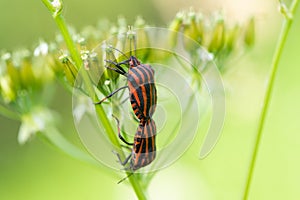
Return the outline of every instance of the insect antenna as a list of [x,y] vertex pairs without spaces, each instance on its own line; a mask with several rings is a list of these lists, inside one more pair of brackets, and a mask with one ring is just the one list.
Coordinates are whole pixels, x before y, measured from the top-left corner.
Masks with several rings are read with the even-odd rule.
[[113,49],[118,52],[120,53],[129,60],[129,57],[121,51],[120,50],[116,48],[111,45],[109,45],[109,48]]

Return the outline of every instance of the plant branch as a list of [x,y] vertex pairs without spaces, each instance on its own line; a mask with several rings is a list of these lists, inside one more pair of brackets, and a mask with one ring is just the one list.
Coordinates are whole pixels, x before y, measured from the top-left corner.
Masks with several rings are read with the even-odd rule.
[[56,147],[65,153],[76,159],[90,164],[98,167],[100,166],[99,163],[88,154],[84,151],[78,148],[78,147],[71,143],[65,138],[54,128],[48,128],[46,131],[41,134],[37,134],[48,143],[53,146]]
[[14,112],[8,109],[4,106],[0,104],[0,114],[6,117],[11,119],[20,121],[20,116]]
[[[267,85],[266,93],[264,98],[262,110],[260,116],[259,124],[257,130],[256,139],[252,155],[252,158],[249,166],[247,180],[244,191],[243,198],[245,200],[249,198],[249,193],[253,177],[259,149],[263,131],[265,124],[267,114],[269,111],[270,102],[273,90],[274,82],[276,75],[279,63],[288,34],[290,29],[293,22],[293,16],[297,7],[299,1],[298,0],[294,0],[291,5],[290,10],[282,10],[285,17],[285,19],[277,45],[275,53],[273,58],[270,76],[269,81]],[[286,17],[291,15],[292,17]]]
[[[82,66],[82,60],[80,54],[76,48],[73,41],[61,12],[62,6],[57,10],[49,0],[42,0],[42,1],[52,14],[55,21],[62,34],[68,48],[70,52],[71,57],[74,61],[77,69],[80,69]],[[101,105],[96,105],[96,112],[108,135],[112,143],[121,149],[121,146],[117,137],[114,133],[110,123],[108,119],[104,110]],[[138,181],[134,176],[129,176],[129,180],[138,198],[138,199],[142,200],[147,199],[144,191]],[[89,96],[92,98],[93,102],[97,101],[94,91],[94,89],[89,78],[87,71],[83,69],[81,74],[84,82],[87,88]],[[125,157],[124,151],[121,151],[120,154],[121,157]],[[128,171],[127,175],[131,174]]]
[[61,11],[58,12],[50,2],[49,0],[42,0],[42,1],[52,14],[53,17],[66,43],[68,49],[69,49],[71,57],[74,60],[76,68],[79,69],[82,65],[82,60],[80,55],[75,45],[69,32],[65,21],[62,14],[61,15]]

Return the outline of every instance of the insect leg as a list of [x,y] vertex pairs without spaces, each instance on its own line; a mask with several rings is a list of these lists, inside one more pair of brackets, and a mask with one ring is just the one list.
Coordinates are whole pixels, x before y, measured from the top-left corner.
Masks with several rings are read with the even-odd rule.
[[131,153],[123,162],[120,157],[120,156],[117,152],[113,151],[113,153],[117,156],[119,161],[122,166],[123,164],[123,166],[127,164],[130,159],[132,155]]
[[136,117],[135,114],[131,112],[130,114],[131,114],[132,119],[136,121],[137,123],[141,123],[140,122]]
[[129,145],[133,145],[133,143],[131,143],[127,142],[123,136],[121,135],[120,131],[120,127],[118,118],[113,115],[112,114],[113,119],[114,117],[117,122],[118,130],[118,136],[125,144]]
[[94,103],[94,104],[98,105],[96,104],[100,104],[107,99],[111,97],[118,92],[123,89],[128,88],[128,86],[125,86],[121,87],[117,89],[107,96],[103,98],[103,99],[98,102]]
[[131,149],[130,147],[125,145],[121,145],[121,147],[125,148],[130,151],[132,151],[132,147]]

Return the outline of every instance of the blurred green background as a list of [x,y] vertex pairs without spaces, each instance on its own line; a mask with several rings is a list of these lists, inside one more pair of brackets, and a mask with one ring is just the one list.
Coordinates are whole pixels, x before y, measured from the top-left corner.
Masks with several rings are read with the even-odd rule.
[[[255,138],[262,102],[271,62],[283,17],[278,13],[277,1],[224,1],[216,0],[207,2],[191,0],[185,1],[143,1],[133,0],[127,1],[65,0],[65,7],[64,14],[67,22],[79,29],[84,26],[96,24],[99,19],[106,18],[116,22],[118,16],[123,15],[132,23],[137,15],[143,16],[148,23],[165,27],[178,11],[192,7],[205,13],[222,10],[232,23],[236,21],[242,22],[250,16],[255,15],[257,28],[256,43],[255,47],[244,55],[233,60],[228,65],[229,70],[224,76],[224,82],[226,93],[226,118],[222,135],[213,152],[203,160],[199,160],[200,140],[196,139],[189,150],[173,165],[159,172],[150,184],[149,193],[151,199],[241,199],[243,191]],[[17,142],[17,135],[19,123],[0,116],[0,199],[117,199],[134,199],[135,195],[129,186],[125,183],[117,185],[119,177],[103,172],[96,168],[72,159],[36,138],[21,147]],[[299,157],[300,147],[300,105],[300,65],[299,55],[300,47],[300,14],[298,9],[280,64],[276,81],[269,114],[267,119],[250,194],[250,199],[299,199],[300,161]],[[0,49],[12,50],[22,47],[30,47],[37,44],[40,38],[52,40],[57,30],[49,12],[40,1],[0,0]],[[62,111],[65,126],[72,131],[63,133],[72,140],[79,142],[74,130],[71,106],[71,97],[62,91],[58,91],[61,98],[53,101],[52,106]]]

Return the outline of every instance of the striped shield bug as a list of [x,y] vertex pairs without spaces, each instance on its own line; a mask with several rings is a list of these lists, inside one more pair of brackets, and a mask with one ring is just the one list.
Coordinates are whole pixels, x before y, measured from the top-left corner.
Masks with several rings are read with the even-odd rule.
[[133,146],[131,154],[122,162],[119,156],[118,157],[122,165],[126,165],[131,157],[130,163],[130,167],[128,169],[134,171],[149,164],[155,159],[156,153],[156,145],[155,141],[156,131],[156,127],[155,123],[153,119],[148,119],[147,121],[141,122],[140,122],[134,137],[134,143],[130,143],[126,141],[123,137],[120,132],[120,128],[119,121],[115,116],[114,118],[116,119],[118,128],[118,135],[119,137],[125,144]]
[[[104,101],[112,96],[121,90],[128,88],[129,90],[129,95],[132,108],[136,116],[140,120],[145,121],[150,118],[151,118],[156,108],[157,100],[157,94],[154,77],[154,71],[152,67],[147,64],[143,64],[134,56],[130,56],[129,58],[123,53],[117,49],[114,49],[119,52],[129,59],[118,63],[110,60],[105,61],[117,67],[113,68],[108,66],[105,67],[116,72],[126,77],[127,77],[127,86],[120,87],[104,98],[95,104],[100,104]],[[123,69],[121,65],[129,65],[128,73]]]
[[[150,118],[146,121],[140,121],[140,122],[134,137],[134,143],[130,143],[126,141],[123,137],[120,132],[120,126],[119,121],[116,117],[112,116],[116,119],[118,128],[118,135],[119,137],[125,144],[133,146],[131,150],[131,154],[123,161],[121,160],[120,155],[116,153],[120,163],[124,166],[130,161],[129,167],[125,168],[127,170],[131,170],[129,171],[133,172],[139,169],[148,165],[155,159],[156,155],[156,144],[155,140],[156,136],[156,127],[155,122],[154,120]],[[120,182],[124,181],[122,179]]]

